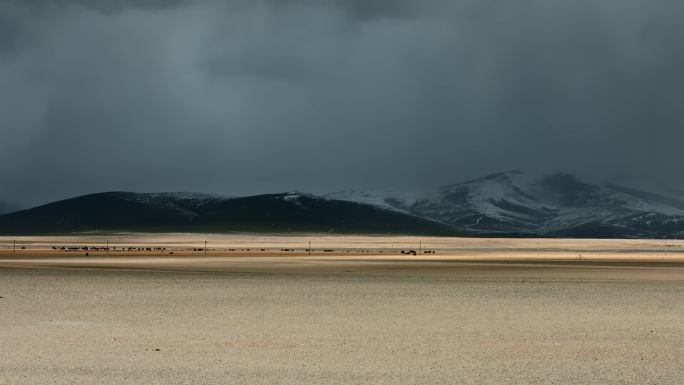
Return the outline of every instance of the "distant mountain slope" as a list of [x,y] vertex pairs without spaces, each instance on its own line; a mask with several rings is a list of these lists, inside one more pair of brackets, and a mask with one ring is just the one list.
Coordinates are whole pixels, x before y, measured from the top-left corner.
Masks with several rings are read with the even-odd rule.
[[62,233],[91,231],[204,232],[310,232],[508,236],[604,237],[627,238],[684,237],[684,200],[674,192],[661,193],[610,184],[600,185],[588,183],[566,173],[537,176],[511,171],[446,186],[435,191],[422,193],[406,193],[367,191],[348,191],[322,196],[298,193],[271,194],[237,198],[191,193],[167,193],[147,194],[120,192],[92,194],[0,216],[0,234]]
[[580,237],[674,237],[684,233],[684,205],[680,200],[634,189],[621,188],[615,185],[601,186],[584,182],[571,175],[561,174],[534,176],[516,171],[494,174],[466,182],[445,186],[440,191],[420,199],[404,199],[390,196],[383,199],[383,206],[389,205],[399,211],[425,218],[429,218],[451,226],[463,233],[478,235],[534,235]]
[[23,211],[0,216],[0,234],[65,233],[91,231],[142,231],[219,232],[242,231],[267,232],[325,232],[348,233],[420,234],[449,234],[452,230],[447,226],[436,222],[359,203],[326,199],[302,194],[276,194],[239,198],[228,198],[199,194],[181,194],[175,193],[143,194],[124,192],[110,192],[88,195],[57,202]]
[[143,230],[149,228],[168,228],[181,227],[190,223],[197,214],[194,210],[198,203],[192,199],[176,199],[166,194],[133,194],[125,192],[109,192],[88,195],[56,202],[26,210],[0,216],[0,233],[36,233],[111,230],[118,229]]

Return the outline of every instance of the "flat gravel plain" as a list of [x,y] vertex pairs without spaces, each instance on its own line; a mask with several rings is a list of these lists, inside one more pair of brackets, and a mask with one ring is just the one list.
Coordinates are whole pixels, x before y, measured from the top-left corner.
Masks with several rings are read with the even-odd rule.
[[680,265],[622,265],[616,266],[470,263],[433,266],[384,261],[381,268],[346,261],[337,268],[330,260],[319,270],[309,264],[306,269],[245,269],[231,272],[230,262],[215,271],[207,271],[206,264],[195,272],[190,261],[182,271],[128,270],[96,267],[0,267],[0,384],[509,384],[684,384],[684,267]]

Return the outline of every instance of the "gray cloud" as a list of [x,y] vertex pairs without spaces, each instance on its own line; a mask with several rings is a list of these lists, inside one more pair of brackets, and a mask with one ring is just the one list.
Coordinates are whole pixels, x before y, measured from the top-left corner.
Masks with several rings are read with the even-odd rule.
[[237,194],[295,189],[319,191],[347,188],[411,188],[444,184],[504,169],[564,170],[595,178],[642,178],[679,185],[679,167],[684,158],[679,148],[684,141],[684,73],[684,27],[679,21],[684,5],[674,0],[628,0],[617,4],[607,0],[506,2],[502,0],[422,1],[264,0],[208,1],[42,1],[3,1],[0,12],[0,198],[31,203],[99,190],[187,190]]
[[35,12],[53,12],[62,8],[67,8],[80,7],[95,11],[109,13],[115,13],[130,9],[139,9],[154,10],[173,7],[183,4],[191,4],[191,0],[6,0],[5,3],[11,6],[25,8]]

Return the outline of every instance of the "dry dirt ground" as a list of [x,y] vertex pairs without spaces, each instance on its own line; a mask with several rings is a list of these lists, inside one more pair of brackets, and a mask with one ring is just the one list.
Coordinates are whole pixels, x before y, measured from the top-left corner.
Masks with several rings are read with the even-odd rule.
[[[274,237],[158,235],[124,235],[100,237],[20,238],[15,254],[13,239],[0,239],[0,384],[512,384],[682,384],[684,376],[684,267],[677,242],[649,241],[492,240],[359,237]],[[67,252],[58,248],[107,244],[125,250]],[[437,253],[405,256],[399,250],[421,247]],[[192,251],[203,246],[207,237],[209,251]],[[165,250],[127,250],[132,246]],[[312,256],[306,250],[312,239]]]

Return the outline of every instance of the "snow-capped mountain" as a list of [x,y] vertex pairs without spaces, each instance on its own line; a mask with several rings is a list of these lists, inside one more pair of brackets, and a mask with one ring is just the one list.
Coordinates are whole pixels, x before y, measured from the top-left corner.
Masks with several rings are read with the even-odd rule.
[[684,236],[684,197],[673,190],[646,191],[632,187],[612,184],[601,185],[587,182],[568,174],[532,175],[511,170],[425,192],[416,193],[350,190],[326,195],[316,195],[297,192],[240,197],[229,197],[192,193],[147,193],[111,192],[86,195],[0,216],[0,234],[58,233],[88,231],[275,232],[317,232],[419,234],[474,236],[529,236],[647,238]]
[[529,235],[595,237],[663,237],[677,236],[684,231],[684,200],[672,193],[667,195],[610,184],[602,186],[585,182],[569,174],[557,174],[536,176],[517,171],[511,171],[491,175],[465,182],[445,186],[437,191],[421,195],[399,194],[384,195],[374,192],[359,192],[343,194],[330,194],[337,199],[347,199],[415,215],[452,226],[456,232],[468,234],[491,235]]

